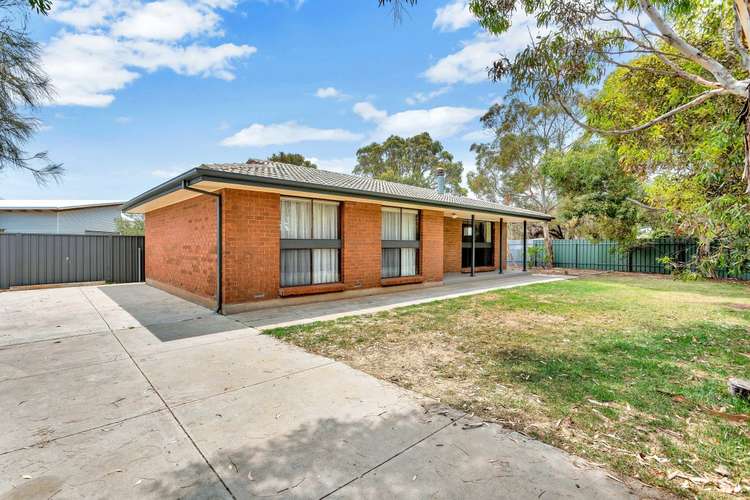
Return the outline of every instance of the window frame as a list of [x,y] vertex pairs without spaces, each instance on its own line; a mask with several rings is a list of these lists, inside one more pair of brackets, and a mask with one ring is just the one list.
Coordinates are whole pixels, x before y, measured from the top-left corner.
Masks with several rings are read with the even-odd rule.
[[[388,206],[383,205],[381,208],[381,279],[388,279],[417,276],[420,276],[421,272],[421,210],[409,208]],[[398,234],[402,236],[403,211],[407,210],[416,212],[416,240],[405,240],[401,239],[395,240],[382,240],[382,214],[385,209],[394,211],[398,209],[399,217],[398,216],[399,224]],[[399,249],[399,274],[396,276],[383,276],[383,249]],[[404,276],[400,249],[411,248],[416,249],[415,262],[415,274]]]
[[[280,205],[284,199],[295,200],[309,201],[310,205],[310,228],[311,238],[282,238],[280,233],[280,243],[279,282],[280,288],[288,288],[325,285],[340,283],[342,282],[342,258],[341,254],[342,242],[342,222],[341,215],[342,203],[337,200],[330,200],[319,198],[311,198],[295,196],[281,196],[279,201]],[[285,285],[281,284],[282,276],[281,270],[282,262],[281,256],[284,250],[308,250],[310,261],[310,282],[301,284],[289,285]],[[318,239],[314,238],[315,225],[314,222],[314,201],[329,203],[335,203],[337,207],[337,231],[338,239]],[[334,249],[338,250],[337,280],[328,282],[314,283],[314,259],[313,254],[316,249]],[[280,218],[279,225],[281,230],[282,219],[280,206]]]

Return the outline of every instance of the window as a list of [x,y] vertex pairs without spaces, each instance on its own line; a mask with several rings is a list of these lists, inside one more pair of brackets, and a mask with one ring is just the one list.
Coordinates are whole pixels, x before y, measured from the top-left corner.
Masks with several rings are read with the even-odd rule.
[[281,197],[281,286],[285,287],[338,282],[341,241],[339,234],[339,202]]
[[417,275],[419,271],[418,261],[419,253],[419,210],[384,207],[382,211],[381,237],[382,243],[381,270],[381,277],[386,278]]
[[[493,266],[493,223],[486,221],[475,221],[474,229],[476,234],[475,239],[475,267]],[[472,229],[470,221],[464,221],[462,231],[462,267],[467,268],[471,266],[471,237]]]

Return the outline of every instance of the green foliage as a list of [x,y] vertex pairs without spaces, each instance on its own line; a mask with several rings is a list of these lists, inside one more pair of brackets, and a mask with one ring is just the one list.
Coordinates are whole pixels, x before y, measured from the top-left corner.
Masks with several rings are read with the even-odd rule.
[[561,198],[559,217],[570,224],[580,236],[596,239],[613,239],[622,242],[632,242],[638,235],[638,227],[644,220],[643,214],[633,201],[641,198],[641,188],[638,179],[624,172],[614,151],[605,143],[584,141],[574,145],[571,149],[548,159],[544,166],[544,173],[550,177]]
[[144,218],[139,215],[132,215],[127,217],[118,217],[114,219],[116,229],[119,234],[127,236],[141,236],[145,234],[145,227]]
[[279,153],[275,153],[268,158],[269,161],[273,161],[312,168],[317,168],[316,164],[306,159],[303,155],[295,153],[277,152]]
[[28,0],[28,3],[32,10],[33,10],[40,14],[47,15],[52,7],[52,0]]
[[[735,123],[743,102],[733,96],[722,96],[639,133],[607,138],[608,142],[615,149],[625,171],[650,180],[644,184],[646,202],[660,212],[660,217],[654,220],[654,229],[681,237],[694,238],[700,245],[694,266],[703,275],[714,276],[718,269],[728,269],[731,275],[743,274],[750,265],[750,198],[745,192],[738,165],[743,161],[743,130]],[[654,56],[639,57],[628,64],[634,67],[649,67],[654,71],[617,70],[608,77],[602,89],[585,107],[590,123],[598,127],[608,128],[618,124],[628,126],[659,115],[675,106],[688,101],[702,89],[699,85],[668,74],[664,63]],[[741,71],[739,64],[719,41],[696,37],[692,42],[737,72]]]
[[353,173],[378,179],[434,189],[436,185],[436,174],[438,169],[444,169],[446,181],[446,192],[457,195],[466,195],[466,190],[461,185],[461,179],[463,168],[461,161],[454,161],[453,155],[444,149],[440,142],[432,139],[428,133],[424,132],[409,138],[404,138],[393,135],[382,143],[372,143],[357,150],[357,164]]
[[543,265],[546,265],[547,260],[545,256],[545,252],[543,247],[533,246],[529,246],[527,249],[527,263],[529,266],[533,266],[535,262],[542,262]]
[[469,188],[477,195],[490,201],[510,204],[547,213],[553,212],[557,205],[557,197],[549,179],[541,170],[546,157],[565,148],[574,126],[567,114],[557,105],[534,105],[514,97],[506,104],[494,104],[481,119],[484,127],[495,135],[490,143],[482,144],[472,144],[471,149],[476,155],[477,171],[468,174]]

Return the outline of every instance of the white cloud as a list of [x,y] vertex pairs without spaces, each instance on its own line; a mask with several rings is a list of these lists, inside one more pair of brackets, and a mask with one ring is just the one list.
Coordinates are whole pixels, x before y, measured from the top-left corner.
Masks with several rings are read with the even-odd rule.
[[450,84],[463,83],[476,83],[488,80],[488,71],[493,62],[503,55],[511,57],[527,46],[542,31],[536,27],[535,20],[532,16],[518,14],[514,16],[511,28],[506,33],[499,37],[482,34],[477,35],[473,40],[466,42],[460,50],[441,59],[425,71],[424,76],[432,83]]
[[353,111],[363,119],[366,121],[373,121],[377,122],[386,119],[388,115],[387,112],[376,109],[370,102],[365,101],[356,103],[353,107]]
[[461,137],[463,140],[468,141],[474,143],[483,143],[491,141],[494,137],[493,132],[487,129],[479,129],[465,134]]
[[151,72],[161,68],[168,68],[181,75],[212,77],[228,80],[234,79],[231,64],[233,60],[251,55],[257,50],[253,46],[228,44],[211,47],[194,44],[186,46],[163,42],[119,40],[107,35],[65,33],[50,42],[45,48],[42,59],[44,67],[51,79],[55,90],[54,105],[108,106],[114,99],[114,93],[141,76],[143,70]]
[[426,93],[420,92],[416,92],[409,97],[405,99],[406,104],[411,105],[428,102],[433,99],[450,91],[452,89],[449,87],[443,87]]
[[433,23],[433,28],[443,31],[455,31],[466,27],[474,23],[475,19],[469,8],[467,0],[456,0],[436,10],[436,17]]
[[344,99],[350,97],[338,89],[334,87],[321,87],[323,88],[318,88],[315,94],[318,98],[327,99],[325,98]]
[[391,135],[397,135],[405,137],[412,136],[426,131],[434,138],[442,139],[454,136],[462,131],[466,125],[481,116],[484,111],[480,109],[460,107],[438,107],[427,109],[403,111],[390,115],[386,112],[376,109],[370,102],[360,102],[354,105],[354,111],[365,120],[377,123],[377,127],[372,136],[372,140],[381,140]]
[[80,30],[103,25],[122,13],[129,8],[131,2],[127,0],[62,0],[53,3],[53,7],[50,17],[57,21],[68,24]]
[[198,3],[189,5],[180,0],[165,0],[151,2],[138,9],[131,12],[113,25],[111,31],[113,35],[129,38],[139,38],[165,40],[177,40],[189,35],[208,34],[213,34],[220,20],[219,15],[212,9]]
[[219,78],[227,81],[234,79],[233,63],[256,52],[256,47],[227,43],[216,45],[204,44],[189,38],[221,35],[219,9],[231,9],[237,0],[160,0],[144,3],[140,0],[59,0],[51,16],[54,20],[70,25],[72,30],[62,29],[44,46],[41,64],[50,77],[56,94],[51,104],[107,107],[114,99],[116,92],[141,77],[144,73],[166,68],[181,75]]
[[342,173],[351,173],[356,165],[357,161],[355,157],[346,157],[344,158],[334,158],[328,159],[310,158],[310,160],[318,166],[322,170],[324,170]]
[[260,147],[274,145],[282,145],[310,141],[354,141],[362,139],[362,135],[342,129],[324,129],[309,127],[291,121],[283,123],[267,125],[255,123],[224,139],[221,144],[225,146],[251,146]]

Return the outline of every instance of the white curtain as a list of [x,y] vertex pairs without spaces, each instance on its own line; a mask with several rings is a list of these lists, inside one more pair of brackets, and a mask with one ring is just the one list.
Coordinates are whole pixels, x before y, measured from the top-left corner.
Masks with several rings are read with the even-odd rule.
[[312,238],[311,217],[312,204],[309,200],[293,198],[281,198],[281,239],[308,239]]
[[400,275],[399,262],[399,257],[400,253],[398,248],[386,248],[382,249],[381,268],[381,276],[384,278],[397,277]]
[[484,226],[484,242],[487,243],[491,243],[492,241],[492,223],[490,222],[481,222]]
[[311,280],[311,274],[310,251],[306,249],[300,250],[292,250],[286,249],[281,251],[281,285],[283,287],[310,284]]
[[401,240],[405,240],[414,241],[418,239],[417,230],[418,210],[413,210],[403,209],[401,216]]
[[313,203],[313,238],[318,239],[338,239],[338,202],[332,202],[315,200]]
[[313,276],[312,274],[314,284],[339,282],[338,272],[339,268],[339,249],[313,249]]
[[381,221],[382,219],[381,227],[382,229],[381,240],[401,240],[400,221],[400,209],[396,208],[384,207],[382,209]]
[[417,249],[413,248],[401,248],[401,276],[412,276],[416,275],[416,261]]

